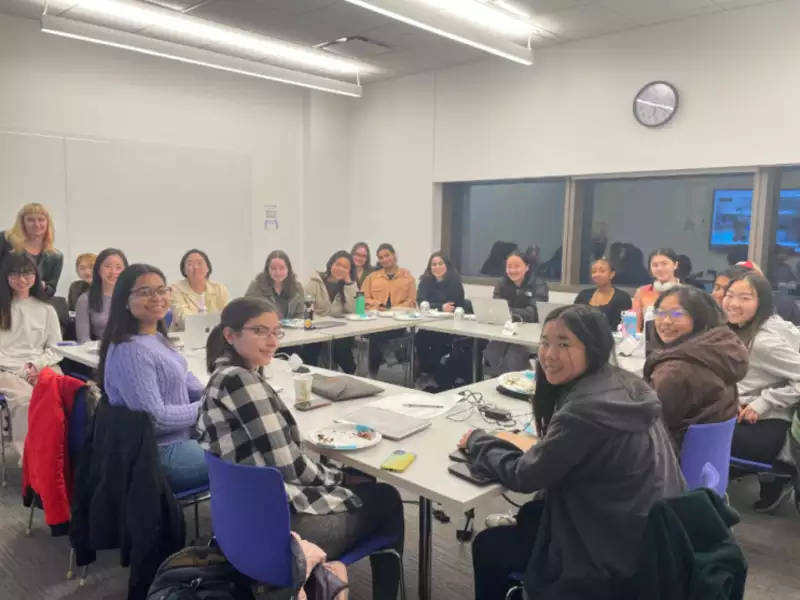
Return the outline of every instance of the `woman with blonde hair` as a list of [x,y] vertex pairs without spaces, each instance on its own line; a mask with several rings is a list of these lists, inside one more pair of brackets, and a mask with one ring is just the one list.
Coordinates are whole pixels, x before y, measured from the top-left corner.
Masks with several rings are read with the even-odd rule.
[[11,229],[0,233],[0,262],[8,253],[23,253],[29,256],[35,263],[43,286],[45,300],[54,297],[63,266],[63,255],[54,246],[54,240],[55,234],[52,220],[46,207],[39,203],[30,203],[25,205],[19,210],[15,223]]

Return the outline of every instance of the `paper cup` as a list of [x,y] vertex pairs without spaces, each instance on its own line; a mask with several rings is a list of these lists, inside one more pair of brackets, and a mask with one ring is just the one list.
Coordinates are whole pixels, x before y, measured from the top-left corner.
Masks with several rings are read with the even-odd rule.
[[312,392],[312,373],[302,373],[300,374],[294,374],[293,379],[294,383],[295,403],[306,402],[310,401]]

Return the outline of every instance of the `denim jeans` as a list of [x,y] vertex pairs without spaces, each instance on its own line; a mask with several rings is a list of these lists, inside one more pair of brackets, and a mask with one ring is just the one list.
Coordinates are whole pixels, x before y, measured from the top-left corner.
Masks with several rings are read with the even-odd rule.
[[195,440],[185,440],[168,445],[158,446],[160,461],[169,485],[173,492],[177,493],[204,486],[208,484],[208,474],[204,456],[204,451]]

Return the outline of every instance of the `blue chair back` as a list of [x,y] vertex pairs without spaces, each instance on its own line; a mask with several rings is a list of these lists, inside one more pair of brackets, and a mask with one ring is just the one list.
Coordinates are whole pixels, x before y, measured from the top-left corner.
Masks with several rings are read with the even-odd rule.
[[172,309],[169,309],[165,316],[164,320],[166,328],[169,329],[171,326],[173,319],[173,313]]
[[290,518],[286,493],[282,476],[277,469],[270,467],[260,467],[230,463],[206,452],[206,460],[211,490],[211,506],[212,524],[216,540],[227,559],[239,572],[261,583],[283,588],[293,587],[293,560],[290,537]]
[[72,410],[68,422],[68,452],[74,468],[77,459],[85,443],[87,426],[86,421],[87,412],[86,397],[89,387],[83,385],[75,395]]
[[691,425],[686,433],[681,450],[681,469],[688,485],[688,490],[704,487],[711,487],[723,498],[727,490],[729,475],[728,476],[732,440],[736,419],[735,417],[729,421],[718,423]]

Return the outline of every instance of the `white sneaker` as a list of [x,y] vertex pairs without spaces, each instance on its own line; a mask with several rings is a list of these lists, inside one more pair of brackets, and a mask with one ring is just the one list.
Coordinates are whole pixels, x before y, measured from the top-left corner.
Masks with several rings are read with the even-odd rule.
[[509,513],[503,513],[501,514],[492,514],[486,517],[485,524],[486,528],[491,528],[503,526],[515,526],[517,522],[515,516]]

